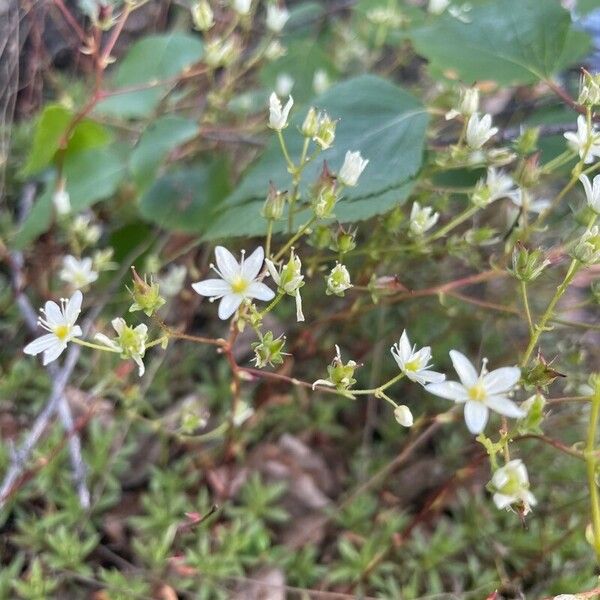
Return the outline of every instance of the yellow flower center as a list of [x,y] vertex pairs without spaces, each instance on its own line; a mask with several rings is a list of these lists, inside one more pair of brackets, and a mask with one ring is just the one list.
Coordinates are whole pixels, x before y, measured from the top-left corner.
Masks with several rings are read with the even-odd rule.
[[413,359],[412,361],[408,361],[404,366],[405,370],[409,371],[414,372],[418,371],[421,367],[421,361],[418,359]]
[[54,334],[59,340],[64,341],[67,337],[68,336],[70,331],[70,327],[67,325],[59,325],[54,328],[53,332]]
[[230,282],[231,288],[233,293],[240,294],[246,290],[248,286],[248,282],[243,278],[238,276]]
[[468,393],[469,397],[472,401],[476,401],[481,402],[486,398],[486,392],[485,388],[482,383],[483,382],[479,382],[470,388],[469,387]]

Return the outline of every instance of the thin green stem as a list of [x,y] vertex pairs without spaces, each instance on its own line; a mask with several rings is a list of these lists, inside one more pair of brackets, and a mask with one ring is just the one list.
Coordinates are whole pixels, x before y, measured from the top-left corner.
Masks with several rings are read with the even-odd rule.
[[527,282],[522,280],[520,283],[521,293],[526,314],[529,330],[530,336],[533,335],[534,327],[532,318],[528,299],[527,288]]
[[262,317],[268,313],[278,305],[284,296],[286,294],[282,293],[279,293],[264,310],[260,312],[260,316]]
[[317,219],[317,217],[313,215],[308,222],[301,226],[297,233],[293,235],[284,246],[277,253],[272,260],[275,262],[282,258],[293,245],[310,227]]
[[271,243],[272,237],[273,223],[273,219],[269,219],[268,222],[267,228],[267,232],[265,246],[265,256],[266,258],[270,258]]
[[95,349],[97,350],[110,352],[115,353],[119,353],[120,351],[110,347],[102,345],[92,343],[78,338],[72,338],[70,341],[79,345]]
[[147,349],[152,347],[163,343],[167,341],[169,336],[165,334],[159,338],[156,339],[146,344],[145,348]]
[[277,134],[281,148],[289,170],[290,172],[294,172],[296,168],[295,165],[291,159],[287,149],[283,135],[281,130],[277,130]]
[[424,244],[430,242],[437,240],[443,237],[452,230],[473,216],[480,208],[476,206],[470,206],[450,221],[435,233],[422,241]]
[[357,395],[370,395],[372,394],[377,396],[400,380],[404,377],[404,373],[400,373],[394,377],[384,384],[378,387],[369,389],[361,390],[351,390],[351,393],[356,396]]
[[600,500],[597,482],[596,481],[596,473],[598,458],[595,452],[595,443],[599,417],[600,417],[600,384],[597,383],[593,394],[591,398],[591,409],[587,435],[587,441],[585,451],[585,456],[587,469],[587,478],[590,495],[593,539],[593,544],[597,559],[600,563]]

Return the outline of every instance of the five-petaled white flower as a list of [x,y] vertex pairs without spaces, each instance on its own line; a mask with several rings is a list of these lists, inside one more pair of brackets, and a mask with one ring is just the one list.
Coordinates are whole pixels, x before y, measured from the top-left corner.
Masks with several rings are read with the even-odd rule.
[[596,175],[591,183],[587,175],[582,174],[579,178],[583,185],[585,192],[588,205],[596,213],[600,214],[600,175]]
[[570,148],[579,154],[580,159],[584,160],[585,165],[594,162],[595,158],[600,157],[600,133],[594,127],[588,128],[586,117],[581,114],[577,119],[577,132],[567,132],[563,134]]
[[409,339],[405,330],[403,330],[399,343],[392,345],[391,352],[402,373],[409,379],[422,385],[430,383],[442,383],[445,379],[445,375],[441,373],[430,370],[431,350],[429,346],[417,350],[415,346],[411,347]]
[[101,333],[95,334],[95,339],[109,348],[113,351],[118,352],[125,358],[132,358],[138,367],[138,372],[140,377],[144,374],[145,370],[143,359],[146,350],[147,332],[148,330],[146,324],[140,324],[134,328],[127,325],[123,318],[114,318],[111,323],[118,337],[114,340]]
[[518,189],[514,187],[514,182],[511,176],[500,170],[490,167],[487,171],[485,180],[481,179],[477,182],[472,200],[475,205],[483,207],[499,199],[507,197],[513,199],[518,193]]
[[76,290],[69,300],[65,299],[60,299],[60,306],[52,301],[46,302],[45,307],[39,311],[44,315],[38,319],[38,323],[50,333],[44,335],[29,343],[24,349],[25,354],[36,355],[43,352],[43,364],[46,365],[58,358],[65,349],[69,341],[82,335],[82,329],[75,323],[81,311],[81,306],[83,297],[81,291]]
[[491,115],[487,114],[480,118],[478,112],[471,115],[467,124],[466,137],[466,141],[469,147],[475,150],[479,150],[484,144],[498,132],[498,127],[492,127],[492,119]]
[[217,267],[211,264],[211,268],[219,275],[220,279],[208,279],[192,284],[192,287],[198,294],[209,297],[210,301],[221,299],[218,311],[219,318],[226,320],[234,314],[244,299],[251,298],[266,301],[273,299],[275,295],[273,291],[263,283],[256,280],[263,264],[264,256],[264,249],[260,246],[246,259],[242,250],[242,258],[240,264],[227,249],[221,246],[216,246],[215,253]]
[[63,263],[62,268],[59,274],[60,279],[69,284],[76,289],[80,289],[84,288],[98,279],[98,273],[93,270],[93,262],[91,258],[87,257],[79,259],[71,255],[68,255],[63,258]]
[[466,424],[471,433],[478,434],[482,432],[487,422],[490,409],[508,417],[521,418],[525,414],[507,395],[514,387],[520,379],[521,372],[518,367],[505,367],[487,372],[485,359],[479,375],[467,357],[455,350],[450,350],[450,357],[461,382],[447,381],[439,383],[432,383],[426,386],[426,390],[435,395],[459,403],[465,403],[464,414]]
[[412,206],[411,210],[409,228],[411,233],[415,235],[422,235],[434,226],[437,222],[439,218],[439,213],[433,211],[433,207],[421,207],[419,203],[415,201]]
[[519,503],[523,504],[525,515],[529,512],[531,506],[536,505],[536,499],[529,489],[529,480],[527,471],[525,466],[520,459],[515,459],[510,461],[496,471],[492,477],[491,484],[495,491],[493,496],[493,500],[499,510],[506,508],[512,504]]
[[352,187],[356,186],[360,176],[370,161],[362,158],[360,151],[350,152],[352,151],[346,151],[344,162],[340,170],[338,176],[338,178],[344,185]]
[[268,126],[276,131],[280,131],[286,127],[287,127],[289,113],[293,105],[293,99],[290,95],[285,106],[283,107],[276,93],[274,91],[269,98],[269,121]]
[[267,7],[267,11],[266,22],[267,28],[276,33],[278,33],[282,31],[289,18],[289,11],[284,7],[281,8],[275,4],[269,4]]

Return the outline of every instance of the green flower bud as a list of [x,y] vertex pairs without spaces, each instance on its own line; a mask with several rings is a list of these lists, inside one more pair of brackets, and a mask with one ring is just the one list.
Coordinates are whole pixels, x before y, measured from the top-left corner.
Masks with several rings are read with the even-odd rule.
[[356,235],[356,231],[346,231],[340,227],[336,235],[333,239],[330,248],[334,251],[339,253],[344,254],[353,250],[356,248],[356,243],[355,239]]
[[257,368],[263,368],[267,366],[275,366],[283,363],[285,353],[283,351],[286,339],[283,335],[275,339],[272,332],[269,331],[262,335],[260,333],[260,341],[252,344],[252,347],[255,353],[254,362]]
[[593,75],[584,70],[582,79],[580,92],[578,100],[579,104],[591,108],[597,105],[600,105],[600,74]]
[[324,150],[329,148],[334,143],[337,121],[332,120],[326,113],[320,113],[318,117],[318,122],[317,131],[313,138],[314,141]]
[[134,312],[140,310],[150,317],[161,307],[166,303],[165,299],[160,296],[159,289],[159,284],[153,281],[151,276],[149,284],[146,279],[146,277],[142,280],[137,273],[134,267],[132,267],[133,275],[133,290],[129,290],[134,302],[130,307],[129,312]]
[[512,258],[512,269],[508,270],[515,278],[521,281],[528,282],[533,281],[538,278],[550,262],[544,258],[543,252],[539,249],[531,251],[518,241],[513,251]]
[[524,417],[519,420],[518,425],[519,432],[523,434],[528,433],[542,433],[540,425],[544,417],[544,409],[546,401],[543,395],[539,393],[537,393],[521,403],[520,408],[526,413]]
[[191,6],[191,11],[194,27],[198,30],[204,32],[212,28],[214,24],[214,15],[208,0],[199,0]]
[[594,226],[583,234],[580,240],[575,246],[571,252],[571,256],[585,265],[591,265],[600,262],[600,232],[598,226]]
[[301,130],[303,136],[308,138],[312,138],[316,136],[318,132],[319,124],[318,115],[316,109],[311,106],[308,112],[303,123]]
[[277,220],[282,218],[287,198],[287,192],[279,192],[272,182],[269,185],[269,190],[261,213],[264,218],[268,220]]

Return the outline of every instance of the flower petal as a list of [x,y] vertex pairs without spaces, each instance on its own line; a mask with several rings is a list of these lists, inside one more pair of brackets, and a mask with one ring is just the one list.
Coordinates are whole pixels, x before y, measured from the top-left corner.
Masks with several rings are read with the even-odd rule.
[[46,334],[36,339],[31,342],[23,349],[24,353],[31,355],[36,355],[46,350],[59,341],[54,334]]
[[264,261],[264,249],[261,247],[257,247],[251,255],[244,260],[241,271],[242,278],[249,280],[254,280],[259,273]]
[[240,271],[240,265],[230,251],[222,246],[217,246],[215,249],[215,255],[218,269],[225,279],[228,280],[238,276]]
[[482,432],[488,420],[489,412],[487,406],[479,402],[474,402],[468,401],[465,405],[464,412],[464,416],[467,427],[471,433],[478,434]]
[[43,355],[43,364],[44,366],[57,359],[62,353],[66,349],[67,345],[66,343],[62,343],[57,340],[57,343],[46,350]]
[[435,384],[444,382],[446,376],[443,374],[438,372],[427,370],[423,370],[416,373],[416,379],[420,384],[429,383]]
[[245,292],[245,296],[250,298],[254,298],[260,300],[267,301],[272,299],[275,297],[275,293],[267,286],[263,282],[253,281],[247,288]]
[[231,285],[222,279],[208,279],[199,282],[193,283],[191,287],[199,294],[208,297],[221,297],[227,294],[231,293]]
[[451,350],[449,354],[455,369],[461,381],[465,387],[470,387],[476,384],[479,376],[473,365],[467,357],[459,351]]
[[496,506],[499,510],[506,508],[510,505],[519,499],[514,496],[510,496],[505,494],[498,493],[493,494],[493,500]]
[[462,403],[468,401],[468,394],[463,385],[457,382],[451,381],[446,381],[438,383],[432,383],[425,386],[425,389],[432,394],[458,403]]
[[83,296],[81,291],[77,290],[73,294],[68,302],[66,307],[65,314],[68,322],[72,324],[75,322],[81,311]]
[[44,308],[44,314],[46,319],[50,325],[64,324],[64,318],[61,311],[59,307],[56,302],[50,301],[46,301]]
[[519,380],[521,376],[521,370],[517,367],[504,367],[492,371],[485,375],[483,379],[483,383],[486,390],[489,394],[499,394],[507,391],[513,388]]
[[504,396],[497,395],[493,396],[488,396],[485,401],[485,402],[488,407],[502,415],[513,418],[520,418],[524,417],[526,413],[511,400]]
[[228,294],[222,297],[220,302],[218,311],[218,315],[220,319],[225,320],[229,319],[235,312],[243,301],[243,296],[236,294]]
[[409,339],[406,330],[404,330],[401,336],[398,346],[399,350],[399,354],[401,358],[406,363],[410,358],[412,351]]

